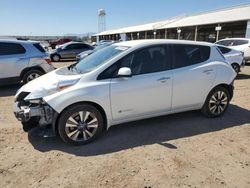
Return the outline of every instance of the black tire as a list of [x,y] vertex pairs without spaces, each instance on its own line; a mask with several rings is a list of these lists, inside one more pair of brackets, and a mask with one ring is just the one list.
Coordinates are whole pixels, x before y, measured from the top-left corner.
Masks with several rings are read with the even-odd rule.
[[240,72],[240,66],[236,63],[234,63],[231,65],[233,69],[234,69],[237,74]]
[[22,79],[25,84],[42,75],[44,75],[42,74],[44,73],[39,70],[30,70],[25,73],[24,74]]
[[[101,135],[103,129],[104,123],[102,115],[94,106],[87,104],[78,104],[71,106],[62,112],[59,118],[58,125],[58,131],[59,135],[64,142],[67,143],[75,145],[83,145],[91,142]],[[94,127],[88,127],[88,124],[94,121],[94,116],[97,120],[97,127],[93,128]],[[82,120],[82,119],[87,117],[87,113],[84,112],[89,112],[88,118],[86,120]],[[76,124],[78,125],[73,124],[72,119],[70,118],[74,118],[73,120],[78,123]],[[82,114],[82,118],[81,119],[80,115],[81,112],[86,114]],[[94,135],[90,137],[90,133]],[[74,127],[68,127],[69,125]]]
[[51,60],[54,62],[59,62],[61,58],[60,55],[56,54],[55,54],[51,56]]
[[[218,117],[222,115],[227,110],[229,103],[230,99],[230,95],[228,90],[226,88],[219,86],[215,88],[214,88],[209,94],[205,102],[205,103],[202,108],[201,111],[205,116],[212,118]],[[213,99],[218,97],[215,96],[220,92],[224,93],[223,94],[223,98],[225,95],[225,98],[218,99],[218,101],[214,102],[212,101],[216,101]],[[215,107],[215,112],[213,112],[214,110]],[[221,109],[218,109],[219,108]],[[221,110],[222,109],[224,110]]]

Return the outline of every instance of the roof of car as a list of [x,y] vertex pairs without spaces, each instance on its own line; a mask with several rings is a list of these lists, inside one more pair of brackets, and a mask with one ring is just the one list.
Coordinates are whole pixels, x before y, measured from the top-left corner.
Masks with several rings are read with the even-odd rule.
[[29,43],[27,44],[34,43],[39,43],[39,41],[24,40],[10,39],[0,39],[0,42],[17,43]]
[[250,40],[249,38],[224,38],[226,39],[222,39],[218,41],[219,43],[219,41],[232,40]]
[[192,44],[201,45],[210,46],[214,46],[214,44],[206,42],[200,42],[184,40],[177,40],[161,39],[148,39],[146,40],[137,40],[121,42],[113,44],[114,45],[120,46],[124,46],[133,47],[143,45],[149,45],[166,44]]

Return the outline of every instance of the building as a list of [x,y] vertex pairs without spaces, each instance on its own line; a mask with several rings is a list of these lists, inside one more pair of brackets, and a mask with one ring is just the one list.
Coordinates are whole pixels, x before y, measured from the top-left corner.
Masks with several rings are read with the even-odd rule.
[[199,14],[192,15],[188,16],[179,16],[163,21],[145,24],[121,28],[119,29],[110,30],[99,33],[91,37],[94,41],[107,40],[125,40],[148,39],[176,39],[191,40],[200,41],[215,42],[220,39],[236,37],[243,37],[250,38],[250,4],[248,4],[229,8],[211,11]]

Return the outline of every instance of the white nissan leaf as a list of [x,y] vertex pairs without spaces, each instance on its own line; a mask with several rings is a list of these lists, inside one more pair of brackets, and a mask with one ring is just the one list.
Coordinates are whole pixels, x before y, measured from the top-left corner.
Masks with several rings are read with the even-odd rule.
[[233,82],[236,76],[236,73],[223,57],[216,46],[212,44],[200,42],[173,40],[139,40],[113,44],[88,56],[78,63],[70,66],[61,68],[36,79],[25,85],[18,91],[15,97],[14,111],[16,118],[22,122],[24,130],[31,126],[36,126],[51,125],[54,132],[59,134],[64,142],[74,144],[85,144],[90,142],[99,136],[104,131],[116,124],[191,110],[201,110],[203,114],[209,117],[217,117],[223,114],[226,110],[233,95]]

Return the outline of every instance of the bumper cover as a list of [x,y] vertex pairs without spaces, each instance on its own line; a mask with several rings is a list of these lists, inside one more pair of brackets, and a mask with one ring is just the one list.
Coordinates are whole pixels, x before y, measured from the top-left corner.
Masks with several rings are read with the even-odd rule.
[[23,123],[26,122],[28,122],[33,118],[39,119],[38,120],[39,125],[47,125],[52,123],[53,118],[53,114],[54,112],[52,108],[47,105],[38,105],[33,107],[29,106],[21,106],[20,107],[19,102],[15,102],[13,106],[14,114],[17,119]]

